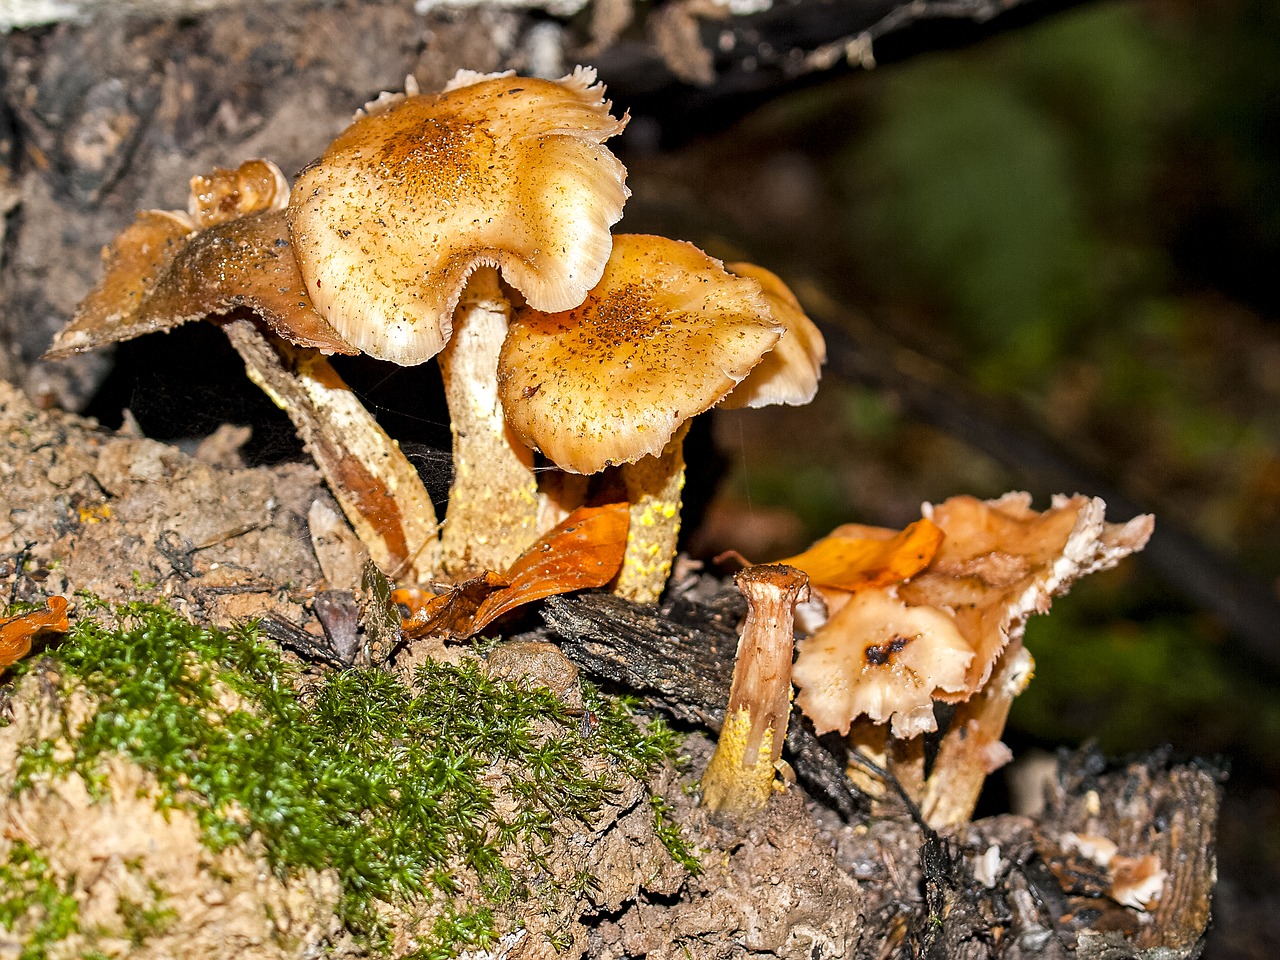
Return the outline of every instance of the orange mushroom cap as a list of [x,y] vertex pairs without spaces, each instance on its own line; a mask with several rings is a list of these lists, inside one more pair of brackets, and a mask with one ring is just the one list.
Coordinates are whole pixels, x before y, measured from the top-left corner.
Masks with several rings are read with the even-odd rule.
[[729,275],[720,263],[688,243],[644,235],[618,235],[602,279],[580,307],[551,315],[522,307],[514,311],[498,365],[499,393],[509,424],[524,442],[539,449],[562,470],[592,474],[605,467],[659,454],[683,422],[714,405],[735,387],[776,343],[780,333],[755,282]]
[[395,97],[374,103],[297,180],[288,216],[311,301],[345,339],[372,356],[408,365],[423,362],[441,350],[451,334],[451,318],[468,276],[480,265],[497,266],[535,309],[555,311],[578,305],[601,276],[611,248],[609,227],[619,219],[626,197],[625,168],[602,143],[622,130],[626,121],[613,118],[593,70],[581,68],[559,81],[462,73],[441,94]]

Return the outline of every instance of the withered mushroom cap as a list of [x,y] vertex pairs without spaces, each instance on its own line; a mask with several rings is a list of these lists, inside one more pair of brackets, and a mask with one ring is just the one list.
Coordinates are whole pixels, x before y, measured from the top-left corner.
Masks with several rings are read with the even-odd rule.
[[755,408],[770,405],[805,405],[816,395],[826,352],[825,340],[817,327],[809,318],[790,289],[775,273],[754,264],[739,262],[726,264],[726,269],[734,275],[751,279],[759,283],[773,319],[785,329],[776,345],[737,387],[718,406],[724,409]]
[[421,363],[438,353],[450,335],[452,314],[469,275],[480,265],[495,265],[535,309],[558,311],[577,305],[600,277],[611,248],[609,227],[619,219],[627,195],[624,167],[603,144],[626,124],[612,117],[593,70],[581,68],[559,81],[463,73],[442,94],[389,98],[358,119],[297,180],[288,215],[311,301],[343,338],[373,356],[403,364]]
[[1105,523],[1105,503],[1097,497],[1055,495],[1048,510],[1034,511],[1028,493],[1016,492],[985,502],[970,496],[955,496],[938,505],[925,504],[924,513],[947,534],[929,568],[902,586],[898,594],[907,604],[937,607],[952,611],[957,626],[976,651],[964,693],[947,699],[965,699],[986,682],[999,655],[1011,639],[1022,637],[1029,615],[1048,611],[1053,597],[1066,593],[1074,581],[1085,575],[1114,566],[1125,556],[1143,548],[1153,529],[1153,517],[1143,514],[1124,523]]
[[[1143,515],[1122,524],[1104,522],[1105,504],[1098,498],[1055,496],[1048,511],[1034,511],[1029,494],[1011,493],[991,501],[956,496],[937,506],[925,505],[924,514],[946,533],[928,567],[901,584],[857,590],[811,638],[801,642],[793,676],[801,691],[796,701],[820,731],[845,729],[852,718],[864,713],[879,724],[891,718],[894,737],[908,737],[934,729],[931,700],[962,703],[984,688],[1002,654],[1023,635],[1028,616],[1047,611],[1053,597],[1065,592],[1078,577],[1115,565],[1123,557],[1143,547],[1152,530],[1152,517]],[[928,665],[917,654],[950,648],[945,658],[931,652]]]
[[313,308],[303,285],[289,239],[287,222],[283,211],[265,211],[221,222],[193,235],[175,256],[139,309],[135,321],[155,329],[162,323],[172,325],[245,307],[252,309],[273,331],[292,344],[333,353],[353,354],[357,350],[343,341]]
[[123,231],[103,250],[104,276],[80,304],[71,322],[57,333],[44,357],[57,359],[149,333],[169,329],[184,321],[174,318],[139,317],[140,307],[154,288],[158,279],[195,227],[187,214],[177,211],[150,210],[139,213],[132,224]]
[[820,734],[835,730],[847,734],[852,719],[863,714],[878,723],[891,722],[894,737],[907,738],[936,729],[932,700],[940,694],[964,690],[967,671],[976,654],[947,613],[930,607],[909,607],[880,589],[857,593],[812,636],[798,643],[799,654],[793,669],[793,679],[800,690],[796,701]]
[[755,282],[727,274],[720,263],[688,243],[644,235],[618,235],[602,278],[579,308],[557,313],[542,313],[527,308],[515,310],[499,361],[499,389],[508,423],[526,443],[539,449],[560,468],[576,473],[594,473],[609,465],[627,463],[660,453],[682,423],[718,402],[743,379],[777,341],[780,333]]
[[56,337],[46,356],[55,358],[160,331],[239,307],[252,308],[275,332],[293,344],[339,353],[355,353],[315,311],[307,296],[296,263],[284,211],[289,195],[287,183],[273,162],[252,159],[234,170],[220,168],[192,178],[189,211],[145,211],[104,252],[106,268],[103,278],[81,304],[71,322]]

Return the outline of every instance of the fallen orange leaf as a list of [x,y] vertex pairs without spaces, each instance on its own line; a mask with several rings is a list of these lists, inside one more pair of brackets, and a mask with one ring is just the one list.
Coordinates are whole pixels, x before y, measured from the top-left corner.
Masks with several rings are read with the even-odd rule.
[[603,586],[613,579],[621,568],[625,551],[629,524],[629,506],[625,501],[598,507],[581,507],[519,556],[503,576],[510,584],[490,594],[477,610],[471,632],[477,632],[506,612],[536,600],[577,590]]
[[813,584],[848,591],[887,586],[907,580],[930,565],[945,537],[942,529],[928,519],[922,518],[895,535],[885,530],[886,537],[865,536],[878,530],[854,525],[840,527],[802,553],[776,562],[798,568],[808,574]]
[[[412,616],[401,623],[405,636],[412,639],[438,633],[461,639],[469,637],[476,631],[473,621],[479,607],[493,591],[506,585],[507,581],[491,570],[454,585],[442,594],[413,596],[407,591],[399,590],[392,593],[392,600],[398,602],[401,595],[408,595],[411,603]],[[418,595],[422,591],[412,591]]]
[[622,567],[629,523],[629,505],[625,502],[596,507],[580,507],[520,555],[503,575],[489,571],[457,584],[443,594],[431,596],[416,590],[395,590],[392,600],[409,606],[413,615],[402,623],[406,637],[414,638],[441,632],[462,640],[475,634],[507,612],[545,597],[606,585]]
[[68,604],[66,599],[60,596],[52,596],[46,599],[46,608],[0,621],[0,670],[12,665],[30,652],[34,638],[45,631],[66,632],[70,626],[66,613]]

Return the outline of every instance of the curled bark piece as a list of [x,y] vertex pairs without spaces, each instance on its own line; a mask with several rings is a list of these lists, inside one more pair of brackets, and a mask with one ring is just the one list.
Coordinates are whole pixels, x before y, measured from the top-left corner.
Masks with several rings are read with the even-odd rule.
[[245,363],[248,376],[288,414],[374,563],[393,578],[426,581],[435,573],[439,562],[438,526],[433,505],[415,469],[319,352],[268,341],[251,320],[237,319],[223,326],[230,340]]

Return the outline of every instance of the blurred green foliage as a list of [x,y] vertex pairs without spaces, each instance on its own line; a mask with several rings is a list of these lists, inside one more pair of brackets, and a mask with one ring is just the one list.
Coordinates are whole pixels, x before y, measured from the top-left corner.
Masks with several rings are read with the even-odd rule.
[[[762,144],[783,129],[807,150],[829,195],[813,208],[839,211],[830,237],[806,244],[814,255],[833,244],[842,251],[831,284],[871,306],[876,321],[960,370],[988,393],[1016,399],[1069,449],[1110,470],[1121,485],[1157,508],[1158,521],[1177,522],[1263,577],[1280,578],[1280,355],[1272,265],[1280,254],[1280,8],[1255,0],[1201,6],[1153,1],[1090,4],[962,50],[920,56],[852,79],[835,92],[811,91],[754,125]],[[1280,705],[1217,625],[1148,581],[1130,560],[1119,573],[1086,581],[1029,626],[1028,643],[1039,663],[1036,680],[1015,706],[1012,722],[1027,735],[1055,744],[1096,737],[1113,753],[1174,741],[1190,750],[1231,752],[1251,763],[1280,762]],[[734,477],[739,499],[794,507],[812,538],[848,519],[903,524],[918,501],[967,492],[988,497],[1021,480],[899,415],[888,398],[841,384],[835,400],[822,396],[803,433],[792,428],[782,462],[760,449]]]

